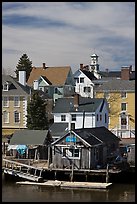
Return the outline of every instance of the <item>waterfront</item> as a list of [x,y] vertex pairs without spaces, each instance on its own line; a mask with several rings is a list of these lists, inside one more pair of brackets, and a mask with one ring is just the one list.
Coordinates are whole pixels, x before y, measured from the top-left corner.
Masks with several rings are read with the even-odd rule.
[[125,184],[116,183],[112,185],[110,189],[104,190],[99,190],[76,189],[61,189],[58,187],[51,187],[23,185],[18,185],[13,181],[8,181],[4,179],[4,176],[2,179],[2,202],[135,202],[135,184]]

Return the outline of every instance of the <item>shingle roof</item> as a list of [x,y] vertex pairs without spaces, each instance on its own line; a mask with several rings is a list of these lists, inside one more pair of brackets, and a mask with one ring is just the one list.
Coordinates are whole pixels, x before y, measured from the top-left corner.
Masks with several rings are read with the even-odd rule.
[[20,96],[25,95],[31,94],[30,93],[30,87],[26,85],[27,86],[24,86],[17,81],[18,80],[9,75],[2,75],[2,84],[6,83],[4,82],[9,82],[10,84],[9,90],[7,91],[2,91],[2,95],[7,95],[5,96],[10,95],[8,96],[17,95],[22,95]]
[[31,86],[33,85],[33,81],[38,79],[41,76],[45,76],[52,84],[53,85],[64,85],[66,81],[68,75],[71,69],[71,67],[69,66],[65,66],[61,67],[48,67],[45,69],[44,69],[41,67],[40,67],[35,68],[34,66],[30,74],[29,78],[27,82],[27,84]]
[[116,137],[113,133],[103,126],[101,127],[90,128],[78,129],[77,129],[73,131],[77,134],[87,142],[91,145],[96,145],[102,143],[108,144],[113,142],[120,141],[120,140],[117,136]]
[[94,87],[94,91],[107,91],[105,90],[110,91],[123,91],[123,90],[128,92],[129,91],[133,91],[134,93],[135,89],[135,80],[126,80],[116,79],[112,79],[114,80],[109,80],[103,83],[98,86],[95,85]]
[[41,145],[45,143],[45,140],[47,136],[48,132],[48,130],[18,130],[16,131],[15,131],[10,141],[10,144],[13,145],[19,144],[30,145]]
[[53,110],[53,113],[60,113],[75,112],[83,112],[83,110],[87,112],[95,112],[96,110],[103,101],[105,99],[101,98],[88,98],[79,96],[79,103],[78,110],[76,111],[74,107],[74,97],[63,98],[59,98],[57,101],[55,106]]
[[68,130],[68,123],[53,123],[50,127],[49,129],[52,136],[53,137],[59,136],[60,137],[64,135],[65,135]]
[[[120,142],[120,139],[110,131],[106,128],[103,125],[102,127],[88,128],[80,129],[76,129],[72,131],[72,133],[74,132],[75,134],[79,136],[91,146],[103,144],[109,144],[117,142]],[[52,145],[54,145],[58,143],[63,140],[63,138],[67,136],[70,133],[66,133],[66,134],[52,143]]]

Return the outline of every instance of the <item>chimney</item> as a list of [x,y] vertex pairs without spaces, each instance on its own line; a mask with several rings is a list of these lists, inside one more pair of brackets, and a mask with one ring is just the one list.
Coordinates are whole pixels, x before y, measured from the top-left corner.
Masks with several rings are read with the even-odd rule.
[[33,85],[34,90],[38,90],[38,80],[34,80]]
[[76,109],[77,110],[78,110],[79,102],[79,94],[75,94],[74,97],[74,106]]
[[26,86],[26,71],[21,71],[20,69],[19,74],[19,83],[25,86]]
[[80,70],[83,70],[83,64],[81,62],[80,66]]
[[130,73],[132,69],[132,66],[128,67],[127,66],[125,67],[121,67],[121,79],[124,80],[129,80],[130,78]]
[[43,69],[46,69],[46,65],[47,64],[43,63]]

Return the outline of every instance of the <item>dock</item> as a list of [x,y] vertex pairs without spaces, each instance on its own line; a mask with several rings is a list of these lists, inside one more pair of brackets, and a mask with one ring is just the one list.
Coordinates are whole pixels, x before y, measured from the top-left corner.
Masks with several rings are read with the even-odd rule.
[[40,183],[39,181],[39,183],[35,182],[31,182],[27,181],[16,182],[16,184],[25,185],[31,185],[46,186],[60,187],[63,188],[77,188],[92,189],[106,189],[112,185],[112,183],[108,183],[92,182],[72,182],[64,181],[52,180],[48,180],[48,181]]

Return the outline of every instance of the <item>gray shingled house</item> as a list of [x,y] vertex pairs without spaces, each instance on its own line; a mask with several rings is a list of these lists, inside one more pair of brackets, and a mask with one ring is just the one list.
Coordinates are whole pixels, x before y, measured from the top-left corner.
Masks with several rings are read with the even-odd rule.
[[74,169],[78,170],[82,169],[83,170],[91,169],[102,168],[106,167],[108,160],[109,156],[116,156],[118,155],[119,145],[120,139],[117,137],[111,132],[106,128],[102,126],[102,127],[91,128],[77,129],[70,131],[69,131],[64,135],[55,141],[51,144],[52,150],[52,164],[53,168],[58,169],[71,169],[73,164]]
[[28,130],[24,129],[26,130],[21,130],[15,131],[12,137],[8,146],[8,150],[10,151],[10,154],[16,158],[33,159],[42,159],[47,160],[48,158],[48,149],[47,145],[51,142],[51,135],[49,131],[47,130]]

